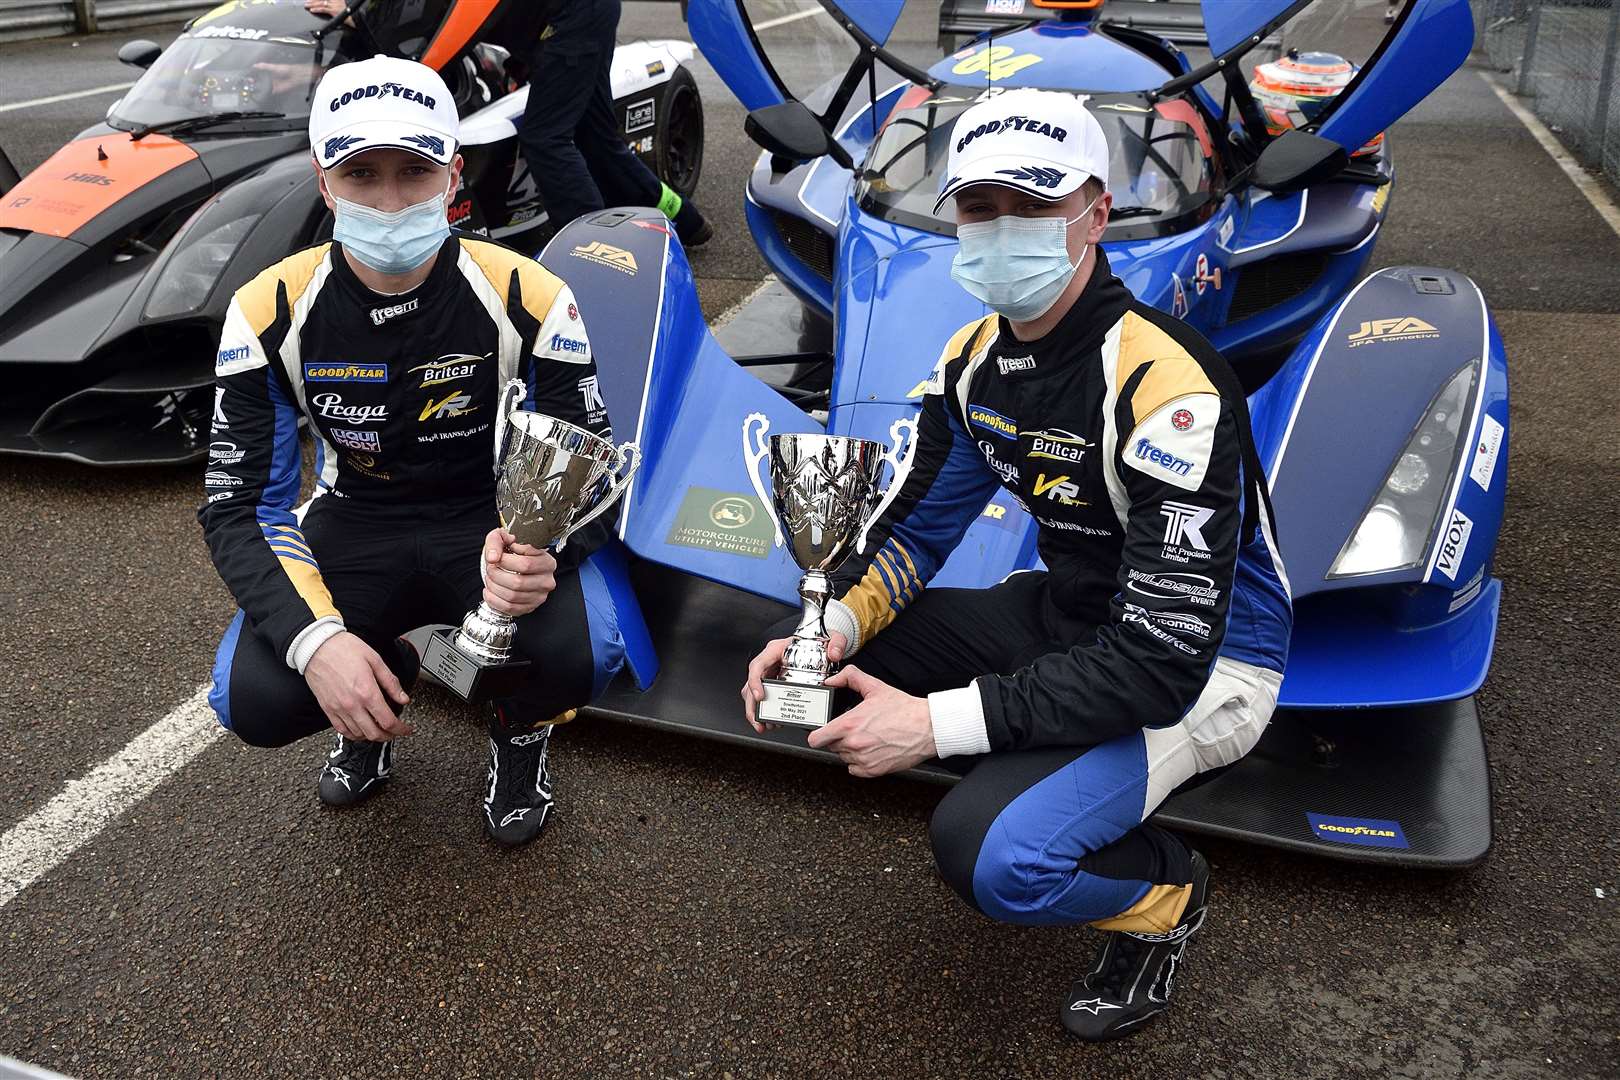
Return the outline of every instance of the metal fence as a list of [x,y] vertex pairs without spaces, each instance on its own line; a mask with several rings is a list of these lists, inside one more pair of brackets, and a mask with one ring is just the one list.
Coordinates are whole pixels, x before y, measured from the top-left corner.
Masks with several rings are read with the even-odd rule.
[[1620,9],[1613,0],[1473,0],[1476,22],[1476,42],[1494,67],[1509,76],[1509,83],[1574,154],[1620,181],[1620,102],[1616,102],[1617,63],[1620,59]]
[[154,20],[197,14],[217,5],[220,0],[0,0],[0,41],[8,41],[110,30]]

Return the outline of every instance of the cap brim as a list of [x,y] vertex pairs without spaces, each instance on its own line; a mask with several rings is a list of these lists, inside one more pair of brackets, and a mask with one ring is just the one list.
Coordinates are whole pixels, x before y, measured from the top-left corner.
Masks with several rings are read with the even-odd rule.
[[457,153],[459,142],[454,135],[422,125],[402,124],[392,120],[373,120],[353,124],[331,133],[323,142],[311,147],[315,157],[322,168],[330,168],[359,153],[381,147],[405,150],[440,165],[450,165]]
[[933,209],[936,215],[945,202],[966,188],[979,184],[994,184],[1014,189],[1047,201],[1054,201],[1065,197],[1081,187],[1092,176],[1084,171],[1046,159],[1023,154],[986,157],[974,162],[972,168],[959,175],[948,178]]

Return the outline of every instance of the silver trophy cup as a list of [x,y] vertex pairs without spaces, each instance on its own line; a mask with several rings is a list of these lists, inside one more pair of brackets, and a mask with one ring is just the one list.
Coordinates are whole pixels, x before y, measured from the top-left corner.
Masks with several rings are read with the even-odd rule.
[[[570,536],[606,512],[621,497],[640,462],[639,448],[632,441],[619,446],[586,430],[544,414],[510,408],[525,391],[523,382],[510,380],[501,394],[495,420],[496,502],[502,526],[521,544],[561,552]],[[467,701],[503,696],[520,683],[529,661],[512,657],[516,618],[496,611],[482,601],[452,634],[435,630],[423,655],[423,668]]]
[[[832,691],[822,685],[833,666],[827,652],[826,605],[830,597],[830,576],[853,550],[864,552],[867,531],[902,484],[906,467],[901,455],[917,427],[912,419],[897,420],[891,428],[892,447],[860,438],[805,434],[766,435],[770,421],[757,412],[745,420],[743,432],[745,459],[753,486],[775,527],[775,540],[804,572],[798,590],[802,603],[801,619],[783,659],[781,678],[765,679],[765,696],[757,711],[761,721],[813,728],[823,726],[830,718]],[[760,477],[759,463],[769,456],[772,494],[767,494]],[[887,495],[878,486],[885,461],[893,468]]]

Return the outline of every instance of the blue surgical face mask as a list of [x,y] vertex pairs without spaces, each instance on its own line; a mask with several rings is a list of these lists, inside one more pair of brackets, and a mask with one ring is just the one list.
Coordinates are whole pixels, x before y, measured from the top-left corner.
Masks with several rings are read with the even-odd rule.
[[1028,322],[1039,318],[1050,310],[1074,276],[1086,252],[1071,262],[1067,246],[1067,228],[1088,216],[1095,204],[1095,199],[1077,218],[1028,217],[1006,214],[988,221],[963,224],[958,227],[959,250],[952,262],[951,276],[970,294],[1013,322]]
[[334,240],[364,265],[380,273],[394,275],[405,274],[423,265],[438,249],[450,234],[445,203],[445,193],[389,214],[334,196],[335,210]]

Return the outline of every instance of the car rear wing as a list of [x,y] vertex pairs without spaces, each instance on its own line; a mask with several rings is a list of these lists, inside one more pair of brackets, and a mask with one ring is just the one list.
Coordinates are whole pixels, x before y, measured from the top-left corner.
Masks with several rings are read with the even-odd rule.
[[[1038,3],[1034,0],[942,0],[939,18],[939,39],[942,47],[951,48],[959,37],[973,38],[991,32],[999,33],[1045,22],[1078,17],[1088,18],[1098,27],[1121,27],[1161,37],[1182,48],[1207,48],[1209,44],[1201,6],[1196,0],[1112,0],[1094,9],[1059,8]],[[1262,44],[1280,48],[1281,36],[1273,32]]]

